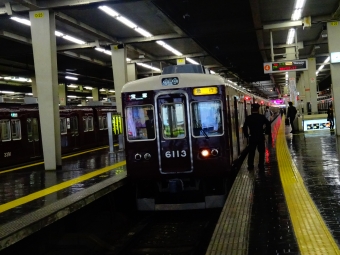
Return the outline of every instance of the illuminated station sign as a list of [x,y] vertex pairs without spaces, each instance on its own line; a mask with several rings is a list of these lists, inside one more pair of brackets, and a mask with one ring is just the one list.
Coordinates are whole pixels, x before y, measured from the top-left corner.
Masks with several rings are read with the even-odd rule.
[[300,60],[296,60],[277,62],[267,62],[263,64],[264,69],[264,73],[275,73],[293,71],[299,71],[308,70],[308,62],[306,59],[302,59]]

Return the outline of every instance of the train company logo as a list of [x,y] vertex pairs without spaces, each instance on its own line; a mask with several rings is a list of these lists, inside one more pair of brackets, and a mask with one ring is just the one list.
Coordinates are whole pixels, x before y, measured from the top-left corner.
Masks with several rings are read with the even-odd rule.
[[264,64],[264,70],[266,71],[270,71],[271,67],[270,69],[270,65],[266,64],[265,66]]

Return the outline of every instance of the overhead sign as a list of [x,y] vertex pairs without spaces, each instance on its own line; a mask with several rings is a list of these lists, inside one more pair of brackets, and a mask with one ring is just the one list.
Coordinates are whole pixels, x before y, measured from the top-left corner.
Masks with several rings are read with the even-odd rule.
[[304,59],[300,59],[302,60],[296,60],[277,62],[267,62],[263,64],[264,69],[264,73],[275,73],[291,71],[299,71],[308,70],[308,60]]

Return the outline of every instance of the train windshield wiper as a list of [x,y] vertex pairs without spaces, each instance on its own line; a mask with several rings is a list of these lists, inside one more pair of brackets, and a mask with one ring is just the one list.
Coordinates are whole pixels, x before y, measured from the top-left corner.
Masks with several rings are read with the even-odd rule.
[[206,132],[205,132],[203,128],[201,128],[200,132],[203,133],[206,139],[209,139],[209,137]]

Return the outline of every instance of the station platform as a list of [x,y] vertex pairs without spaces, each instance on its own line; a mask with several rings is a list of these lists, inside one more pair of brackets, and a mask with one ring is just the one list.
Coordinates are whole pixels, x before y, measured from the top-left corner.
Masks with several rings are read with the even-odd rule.
[[[284,120],[279,117],[272,124],[272,136],[266,138],[265,173],[259,173],[257,169],[248,172],[245,158],[224,207],[208,248],[206,255],[235,254],[245,255],[286,254],[294,255],[303,254],[318,254],[322,255],[339,254],[340,232],[339,218],[340,214],[340,181],[339,156],[338,151],[339,141],[335,134],[329,130],[317,131],[294,134],[290,133],[290,126],[284,126]],[[259,154],[256,153],[255,163]]]
[[93,201],[111,192],[125,184],[126,180],[125,160],[123,153],[109,153],[109,149],[107,146],[98,148],[66,156],[62,158],[62,169],[54,171],[45,171],[42,162],[27,165],[15,168],[0,171],[0,251],[9,246],[32,234],[75,211],[87,205]]
[[[284,125],[284,120],[279,117],[272,123],[272,136],[266,138],[265,173],[259,173],[257,169],[248,172],[245,158],[223,209],[206,254],[240,254],[244,255],[301,254],[339,254],[340,232],[340,199],[339,138],[328,130],[291,134],[290,127]],[[8,169],[0,172],[0,251],[65,216],[127,183],[124,154],[110,154],[107,146],[63,158],[63,166],[61,170],[49,172],[44,170],[42,163],[31,164],[23,168]],[[255,163],[258,156],[256,152]]]

